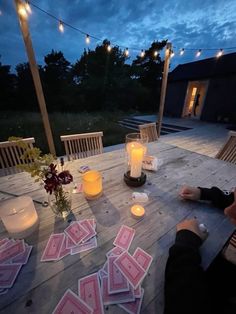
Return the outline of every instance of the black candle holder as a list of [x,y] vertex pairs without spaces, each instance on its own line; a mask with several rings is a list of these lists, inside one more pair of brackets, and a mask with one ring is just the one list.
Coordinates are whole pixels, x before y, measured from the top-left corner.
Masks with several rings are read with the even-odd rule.
[[137,178],[131,177],[130,175],[130,171],[127,171],[124,175],[124,179],[125,183],[129,186],[136,187],[143,186],[141,185],[145,184],[146,180],[146,174],[143,172],[141,172],[141,176]]

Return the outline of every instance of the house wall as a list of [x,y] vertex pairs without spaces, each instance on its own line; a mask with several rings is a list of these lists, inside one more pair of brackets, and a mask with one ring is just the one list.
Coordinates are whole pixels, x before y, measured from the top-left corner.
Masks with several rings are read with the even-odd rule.
[[204,105],[201,116],[201,120],[210,121],[222,121],[227,122],[236,121],[236,75],[232,76],[217,78],[212,78],[209,83],[208,89]]
[[164,110],[164,115],[169,116],[177,117],[181,117],[185,100],[185,99],[188,83],[187,81],[180,81],[176,82],[168,82],[166,96]]

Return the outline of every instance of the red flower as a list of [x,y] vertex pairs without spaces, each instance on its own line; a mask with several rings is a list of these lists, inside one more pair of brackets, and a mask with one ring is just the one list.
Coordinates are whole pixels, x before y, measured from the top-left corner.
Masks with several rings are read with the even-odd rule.
[[72,182],[73,181],[73,177],[69,172],[68,170],[65,170],[61,172],[58,176],[59,182],[62,184],[68,184]]

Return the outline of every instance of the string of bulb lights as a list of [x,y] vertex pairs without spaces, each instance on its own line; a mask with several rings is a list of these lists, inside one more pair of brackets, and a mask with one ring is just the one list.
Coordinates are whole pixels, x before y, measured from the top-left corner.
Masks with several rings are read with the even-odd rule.
[[[62,20],[41,8],[29,1],[24,1],[19,8],[19,13],[22,17],[27,18],[29,14],[32,14],[31,6],[37,9],[50,17],[54,19],[58,22],[58,28],[61,33],[63,33],[66,27],[70,28],[80,33],[85,36],[85,42],[88,46],[91,42],[91,39],[94,39],[102,42],[104,40],[81,30]],[[215,56],[218,58],[224,54],[224,51],[232,50],[236,50],[236,47],[220,48],[203,48],[199,49],[193,48],[179,48],[174,46],[170,53],[170,58],[174,57],[177,53],[178,50],[178,56],[183,56],[186,51],[195,51],[195,57],[198,58],[200,57],[203,51],[217,51]],[[141,58],[145,57],[145,51],[146,50],[134,47],[130,48],[114,43],[111,45],[110,43],[106,46],[108,53],[112,51],[112,46],[117,46],[124,48],[124,54],[127,58],[130,54],[130,50],[135,51],[139,51],[139,55]],[[157,57],[159,53],[158,49],[153,52],[153,57]],[[175,49],[176,53],[172,50]]]

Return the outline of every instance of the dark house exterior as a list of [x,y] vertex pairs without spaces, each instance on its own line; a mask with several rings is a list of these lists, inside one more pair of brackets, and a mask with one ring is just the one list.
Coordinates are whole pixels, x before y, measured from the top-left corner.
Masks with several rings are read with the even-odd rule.
[[216,57],[189,63],[179,65],[169,74],[166,97],[164,114],[167,116],[182,117],[189,117],[209,121],[213,121],[236,122],[236,53],[232,53],[216,58]]

